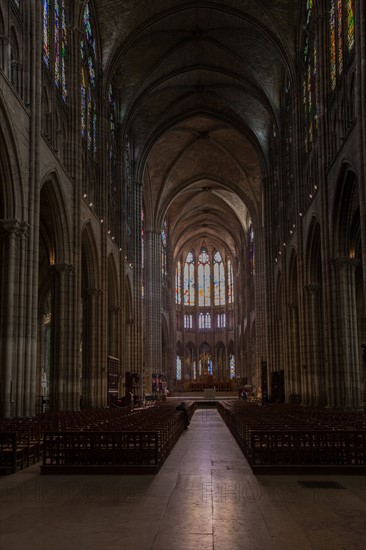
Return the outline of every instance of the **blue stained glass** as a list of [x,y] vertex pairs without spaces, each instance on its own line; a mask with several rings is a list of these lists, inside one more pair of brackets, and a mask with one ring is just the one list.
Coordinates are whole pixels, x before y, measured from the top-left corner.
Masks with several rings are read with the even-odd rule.
[[116,106],[114,97],[113,92],[112,86],[110,83],[108,94],[108,95],[110,114],[109,120],[112,139],[113,141],[115,138],[115,110]]
[[230,355],[230,379],[234,379],[235,377],[235,359],[234,355]]
[[61,25],[62,32],[61,47],[61,76],[62,96],[65,101],[67,96],[66,75],[65,69],[66,61],[67,37],[66,20],[65,11],[64,0],[62,0],[62,11],[61,18],[62,16]]
[[95,56],[96,54],[96,46],[95,41],[93,35],[91,23],[91,19],[89,7],[89,6],[88,2],[85,7],[83,20],[86,38],[89,45],[93,48],[94,54]]
[[208,374],[211,375],[212,375],[213,372],[212,359],[209,359],[208,362]]
[[[84,38],[81,39],[80,46],[81,59],[83,64],[83,70],[82,80],[84,80],[84,84],[82,83],[82,110],[81,116],[82,134],[86,138],[89,151],[94,155],[97,147],[97,125],[96,106],[95,91],[96,83],[95,62],[96,46],[93,34],[89,4],[87,3],[85,7],[83,16]],[[87,106],[83,106],[84,100]],[[83,85],[85,90],[83,90]]]
[[49,21],[49,4],[48,0],[43,0],[43,60],[47,67],[49,67],[50,51],[50,39],[49,32],[50,34]]
[[92,118],[93,114],[92,103],[92,99],[90,91],[88,88],[87,93],[87,138],[88,146],[89,150],[92,150]]
[[81,40],[80,45],[80,49],[81,57],[82,61],[84,61],[86,56],[85,49],[85,45],[83,40]]
[[55,58],[55,83],[58,88],[60,84],[60,66],[61,62],[60,57],[60,53],[61,46],[60,42],[61,36],[60,25],[59,2],[58,0],[54,0],[54,36]]
[[82,69],[81,93],[81,133],[84,138],[86,134],[86,86],[85,75],[85,71],[86,70]]
[[96,153],[97,145],[97,119],[95,111],[94,110],[92,117],[92,149],[94,155]]
[[95,87],[95,76],[94,65],[93,61],[91,57],[88,57],[88,69],[89,73],[90,81],[93,87]]

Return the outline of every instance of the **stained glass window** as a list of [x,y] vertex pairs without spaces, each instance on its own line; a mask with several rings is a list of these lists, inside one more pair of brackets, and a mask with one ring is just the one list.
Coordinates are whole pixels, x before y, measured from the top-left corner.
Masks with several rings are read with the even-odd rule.
[[219,313],[217,316],[217,328],[221,329],[226,327],[226,314],[224,313]]
[[255,246],[254,233],[254,229],[252,224],[250,224],[249,233],[249,266],[251,275],[255,275]]
[[193,379],[196,380],[197,378],[197,364],[195,359],[193,362]]
[[185,314],[184,317],[184,328],[187,329],[192,329],[193,325],[193,315],[191,314]]
[[[81,99],[82,114],[81,115],[81,134],[86,139],[88,149],[94,157],[96,152],[97,136],[96,91],[96,44],[93,31],[93,27],[89,4],[87,3],[84,10],[83,17],[83,37],[80,43],[81,50],[82,72]],[[83,101],[86,101],[86,108],[83,112]],[[84,115],[86,120],[82,121]]]
[[110,131],[112,138],[115,138],[115,120],[116,104],[113,92],[112,84],[110,84],[108,92],[109,112],[109,121]]
[[220,252],[215,252],[213,260],[214,276],[214,305],[225,305],[225,277],[224,264]]
[[186,261],[184,267],[184,278],[183,297],[184,305],[195,305],[194,284],[195,286],[194,265],[194,256],[192,252],[189,252],[187,256]]
[[66,73],[65,67],[66,63],[67,39],[66,17],[65,10],[65,4],[64,0],[43,0],[43,60],[48,70],[52,67],[55,86],[59,89],[63,100],[66,101],[67,96]]
[[205,317],[205,328],[210,329],[211,327],[211,314],[208,312],[206,312]]
[[306,6],[307,14],[307,21],[308,23],[312,12],[313,4],[313,0],[307,0],[307,8]]
[[337,42],[338,64],[338,73],[341,73],[343,70],[343,40],[342,31],[343,33],[342,25],[343,15],[342,8],[342,4],[343,0],[337,0],[337,32],[338,38]]
[[230,357],[229,366],[230,364],[230,379],[234,379],[235,377],[235,356],[231,354]]
[[198,319],[199,323],[199,329],[210,329],[211,327],[211,314],[208,312],[205,313],[201,312],[200,311]]
[[317,48],[317,41],[318,40],[314,39],[313,52],[313,73],[314,91],[313,114],[314,119],[315,127],[318,128],[318,115],[319,95],[319,85],[318,81],[317,60],[318,51]]
[[50,17],[49,0],[43,0],[43,59],[46,66],[49,67],[50,61]]
[[177,380],[181,380],[182,378],[182,363],[181,359],[177,354],[176,359],[176,378]]
[[61,35],[62,33],[60,27],[60,17],[59,0],[54,0],[54,29],[55,39],[54,43],[55,53],[55,82],[56,86],[60,87],[60,69],[61,47]]
[[115,177],[115,167],[117,155],[116,150],[116,102],[113,91],[112,84],[109,85],[108,92],[109,116],[108,146],[109,154],[109,171],[110,193],[112,197],[114,196],[116,191],[114,183]]
[[179,261],[177,262],[176,275],[176,304],[181,304],[181,262]]
[[228,276],[227,294],[228,296],[228,303],[231,304],[234,302],[234,297],[233,276],[233,270],[231,260],[229,259],[227,264]]
[[336,59],[336,28],[335,11],[335,7],[334,0],[331,0],[330,17],[330,72],[331,86],[334,90],[336,83],[336,76],[337,72]]
[[61,22],[61,55],[60,59],[61,71],[61,85],[62,95],[65,101],[67,94],[66,77],[66,73],[65,69],[66,63],[67,38],[66,19],[65,12],[64,1],[62,1]]
[[305,30],[303,56],[304,65],[303,88],[304,122],[304,135],[305,151],[309,153],[314,140],[314,131],[318,126],[318,104],[319,100],[318,83],[317,53],[316,31],[313,19],[313,3],[308,0],[307,5],[306,25]]
[[210,259],[206,248],[202,248],[200,254],[198,258],[198,306],[210,306],[211,303],[210,288],[211,277],[210,272]]
[[354,19],[354,14],[352,0],[346,0],[347,23],[347,37],[348,49],[351,51],[354,45],[354,33],[355,29],[354,28],[355,24]]
[[208,374],[212,376],[213,372],[213,365],[211,357],[208,361]]
[[162,275],[165,276],[167,275],[167,239],[166,224],[166,220],[165,218],[162,225],[161,234],[161,246],[162,266]]
[[81,133],[84,138],[86,135],[86,121],[87,117],[86,104],[86,84],[85,69],[83,66],[82,70],[81,81]]
[[346,56],[350,53],[354,46],[354,34],[355,28],[353,0],[330,0],[329,21],[329,29],[330,71],[331,89],[335,88],[338,79],[341,75],[343,71]]

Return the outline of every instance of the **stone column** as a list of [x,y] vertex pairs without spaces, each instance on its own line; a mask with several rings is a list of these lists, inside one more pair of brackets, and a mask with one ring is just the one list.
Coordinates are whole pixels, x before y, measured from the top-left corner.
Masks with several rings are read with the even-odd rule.
[[143,333],[142,310],[142,293],[141,234],[141,217],[142,195],[142,184],[139,182],[135,182],[132,201],[133,207],[132,217],[133,221],[131,255],[131,259],[134,283],[133,294],[133,309],[130,330],[130,358],[129,371],[138,374],[141,384],[141,397],[143,397],[144,388],[143,387]]
[[335,364],[333,370],[333,377],[338,381],[339,387],[335,389],[340,401],[336,404],[343,407],[358,408],[360,405],[360,371],[359,348],[357,329],[357,314],[355,284],[355,272],[356,268],[359,264],[359,260],[347,257],[339,257],[332,261],[332,266],[334,271],[335,283],[334,288],[337,306],[335,310],[337,327],[338,341],[333,343],[337,351],[335,355]]
[[8,417],[23,413],[21,395],[31,389],[23,387],[24,356],[19,353],[19,347],[21,343],[24,311],[20,306],[23,302],[23,287],[21,287],[22,277],[22,271],[24,256],[25,238],[28,234],[29,226],[16,220],[1,220],[0,225],[0,242],[2,246],[2,252],[1,256],[3,261],[1,297],[0,301],[1,307],[1,323],[0,346],[3,367],[1,371],[0,415]]
[[74,374],[72,371],[72,367],[75,363],[72,356],[73,344],[73,340],[76,336],[72,328],[74,327],[72,305],[73,296],[72,289],[73,291],[74,266],[66,264],[54,264],[50,269],[53,278],[52,305],[52,368],[50,386],[50,406],[51,410],[67,410],[74,407],[75,397],[77,390],[74,386]]
[[107,394],[106,371],[107,357],[101,357],[101,352],[102,342],[100,337],[102,329],[101,322],[102,311],[103,293],[101,289],[89,289],[89,300],[91,315],[89,328],[89,332],[91,340],[91,362],[92,384],[92,402],[93,406],[101,407],[107,405]]
[[109,313],[108,318],[108,354],[116,358],[120,358],[119,343],[119,336],[118,338],[120,327],[120,317],[121,307],[113,305],[108,308]]
[[152,389],[148,387],[153,373],[161,373],[162,365],[162,337],[161,314],[162,309],[161,290],[161,233],[156,231],[146,231],[144,244],[145,248],[144,277],[145,326],[146,330],[144,347],[145,369],[145,383],[148,394]]
[[290,301],[287,305],[287,323],[288,331],[287,329],[288,351],[287,380],[285,380],[286,395],[287,401],[291,394],[297,394],[301,395],[301,374],[299,352],[299,329],[298,308],[296,304]]
[[[354,2],[355,14],[355,48],[357,72],[355,98],[356,96],[356,112],[358,139],[358,174],[360,210],[361,253],[363,270],[363,288],[365,298],[366,296],[366,193],[365,183],[366,173],[366,2]],[[363,316],[366,318],[366,299],[365,299]],[[366,342],[366,328],[363,337],[364,342]]]
[[255,263],[256,267],[255,274],[255,299],[256,331],[256,347],[254,371],[250,372],[250,378],[248,382],[254,385],[260,378],[262,360],[267,360],[266,314],[266,271],[264,258],[265,258],[264,227],[255,227]]
[[324,382],[324,375],[323,354],[321,348],[321,329],[322,325],[321,320],[322,313],[321,286],[317,284],[310,284],[305,286],[306,311],[307,333],[307,341],[306,345],[307,351],[307,403],[313,405],[322,405],[325,403]]

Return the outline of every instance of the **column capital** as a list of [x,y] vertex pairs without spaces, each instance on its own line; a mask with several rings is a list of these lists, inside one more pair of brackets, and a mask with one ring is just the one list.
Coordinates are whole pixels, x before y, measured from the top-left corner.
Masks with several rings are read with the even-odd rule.
[[354,269],[360,265],[360,260],[358,259],[347,256],[338,256],[340,257],[330,259],[330,264],[333,270],[342,270],[352,268]]
[[59,264],[54,264],[50,266],[50,269],[55,272],[60,273],[70,272],[69,273],[75,272],[75,266],[71,264],[63,263],[57,263]]
[[119,306],[109,306],[109,312],[113,313],[117,313],[120,312],[122,308]]
[[320,293],[322,288],[320,284],[318,284],[312,283],[314,284],[310,284],[304,285],[304,289],[307,295],[311,296],[312,295],[316,295]]
[[7,237],[14,235],[16,237],[20,238],[24,238],[28,237],[29,233],[30,225],[26,222],[21,222],[15,219],[13,220],[8,220],[0,220],[0,235],[3,235]]
[[102,289],[90,288],[86,290],[86,295],[89,296],[96,296],[98,297],[102,295],[103,293]]

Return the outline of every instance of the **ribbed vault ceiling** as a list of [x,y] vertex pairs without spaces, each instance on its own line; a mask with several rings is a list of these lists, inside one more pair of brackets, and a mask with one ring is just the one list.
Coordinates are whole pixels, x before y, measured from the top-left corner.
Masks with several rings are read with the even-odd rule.
[[251,218],[255,225],[262,223],[262,184],[268,165],[270,139],[278,124],[280,100],[284,79],[292,80],[296,46],[296,32],[302,0],[248,0],[216,2],[196,2],[129,0],[99,0],[95,2],[104,71],[119,89],[122,97],[121,121],[131,141],[138,178],[143,181],[145,220],[147,228],[158,230],[165,215],[167,215],[175,255],[204,239],[207,244],[226,245],[235,257],[245,240],[245,232]]

